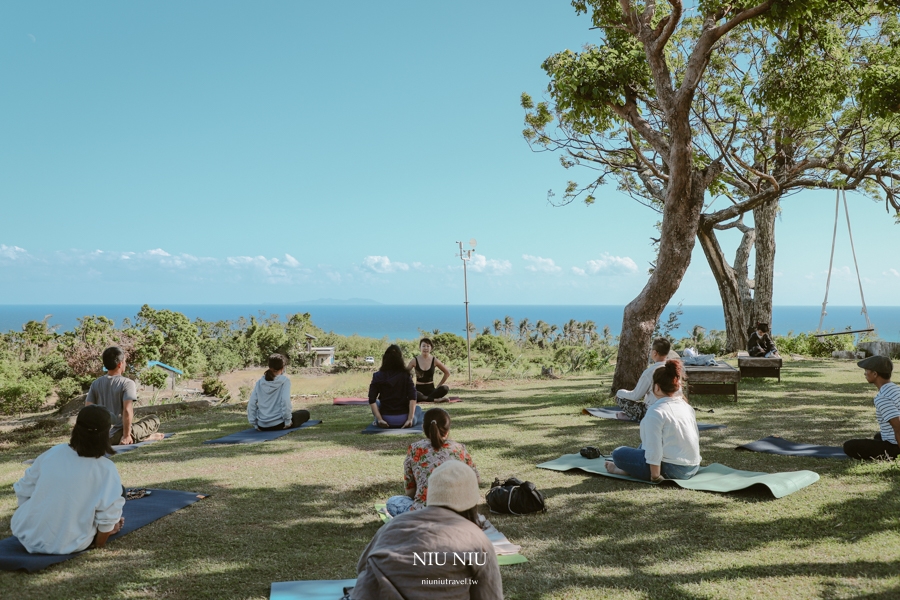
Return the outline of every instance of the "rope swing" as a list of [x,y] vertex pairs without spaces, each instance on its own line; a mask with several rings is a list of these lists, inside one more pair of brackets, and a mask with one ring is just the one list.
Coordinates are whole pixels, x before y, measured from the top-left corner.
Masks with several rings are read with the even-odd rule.
[[[818,327],[815,335],[820,338],[832,335],[838,335],[850,333],[865,333],[875,331],[868,314],[864,296],[860,273],[858,266],[853,239],[848,207],[846,197],[846,190],[838,189],[836,193],[835,219],[832,244],[825,295]],[[864,315],[867,329],[856,330],[833,333],[820,333],[824,319],[827,314],[826,308],[830,286],[838,225],[840,202],[843,193],[843,204],[847,223],[851,249],[858,282],[862,306],[861,314]]]

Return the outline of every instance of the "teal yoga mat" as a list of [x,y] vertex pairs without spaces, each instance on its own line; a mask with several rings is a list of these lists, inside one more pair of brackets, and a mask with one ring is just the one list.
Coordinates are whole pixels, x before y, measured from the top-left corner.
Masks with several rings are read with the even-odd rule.
[[344,595],[343,588],[348,587],[353,587],[357,579],[339,580],[298,581],[284,582],[275,582],[271,584],[269,600],[340,600]]
[[[725,493],[747,489],[756,486],[763,486],[776,498],[784,497],[814,483],[820,479],[818,474],[808,470],[777,473],[765,473],[738,470],[716,463],[700,468],[695,476],[687,480],[665,480],[662,484],[679,486],[685,489]],[[538,464],[538,468],[560,471],[576,469],[603,476],[654,485],[650,482],[628,476],[611,474],[606,471],[604,457],[596,459],[587,459],[578,454],[568,454],[552,461]]]

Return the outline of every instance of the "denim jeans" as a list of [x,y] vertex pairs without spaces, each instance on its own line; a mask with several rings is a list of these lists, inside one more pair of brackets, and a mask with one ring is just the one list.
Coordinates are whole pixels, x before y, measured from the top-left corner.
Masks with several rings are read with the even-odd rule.
[[413,499],[405,495],[401,495],[397,496],[392,496],[387,500],[386,505],[387,512],[392,516],[396,516],[403,513],[408,512],[413,504]]
[[[645,459],[645,452],[642,448],[618,447],[612,453],[612,458],[616,467],[639,479],[650,481],[650,468]],[[660,462],[660,472],[666,479],[690,479],[698,470],[700,465],[680,465],[664,462]]]

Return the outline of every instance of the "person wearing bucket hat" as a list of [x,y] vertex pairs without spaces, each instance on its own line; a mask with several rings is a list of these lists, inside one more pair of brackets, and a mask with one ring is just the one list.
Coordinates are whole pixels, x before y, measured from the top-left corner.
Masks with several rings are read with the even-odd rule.
[[876,420],[879,426],[879,432],[871,439],[853,439],[846,441],[843,445],[844,452],[852,458],[867,460],[882,458],[893,459],[900,455],[900,447],[897,442],[900,438],[900,387],[891,381],[893,365],[887,356],[872,356],[857,362],[858,366],[864,369],[864,375],[867,382],[874,385],[879,390],[873,401],[876,409]]
[[79,413],[68,444],[59,444],[40,455],[13,486],[19,504],[10,522],[12,533],[30,553],[55,554],[67,554],[84,550],[91,546],[103,547],[108,537],[118,532],[124,523],[122,512],[124,502],[121,480],[115,466],[105,455],[114,453],[110,445],[109,435],[111,420],[109,412],[103,407],[92,405],[83,408]]
[[468,599],[501,600],[503,596],[501,575],[493,545],[477,524],[478,518],[477,505],[481,500],[476,476],[471,467],[457,460],[450,460],[437,467],[430,476],[427,505],[424,509],[408,512],[395,517],[379,530],[362,554],[357,565],[358,579],[349,597],[354,600],[377,600],[427,597],[431,600],[461,600]]

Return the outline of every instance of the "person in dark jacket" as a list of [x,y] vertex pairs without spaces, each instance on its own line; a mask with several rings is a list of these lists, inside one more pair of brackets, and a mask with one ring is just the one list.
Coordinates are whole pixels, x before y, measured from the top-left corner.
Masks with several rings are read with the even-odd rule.
[[396,345],[390,345],[384,353],[380,369],[374,373],[369,389],[368,399],[376,424],[383,428],[407,428],[416,425],[416,417],[421,415],[421,411],[417,411],[415,386],[406,365],[400,348]]
[[750,336],[748,343],[748,352],[751,357],[781,357],[777,349],[769,334],[769,326],[765,323],[757,323],[755,330]]

